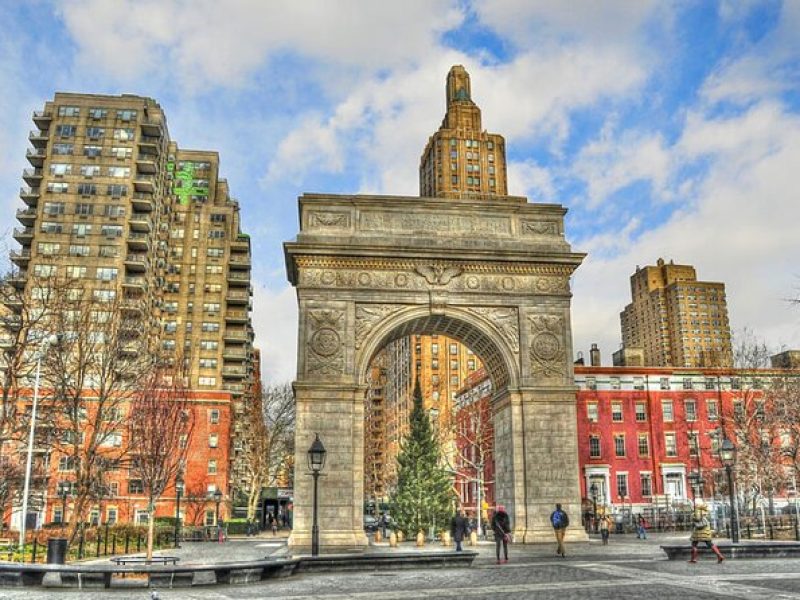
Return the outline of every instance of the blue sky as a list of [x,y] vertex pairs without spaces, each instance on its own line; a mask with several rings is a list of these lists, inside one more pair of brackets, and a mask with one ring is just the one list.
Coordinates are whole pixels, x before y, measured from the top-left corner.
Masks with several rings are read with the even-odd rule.
[[693,2],[484,0],[480,2],[436,0],[275,2],[256,0],[66,0],[62,2],[0,0],[0,200],[0,229],[10,244],[26,146],[31,114],[57,91],[146,95],[157,99],[167,113],[171,135],[182,147],[219,150],[222,172],[242,207],[245,227],[254,240],[255,327],[269,381],[291,380],[294,374],[295,298],[286,281],[281,243],[297,234],[296,197],[304,192],[417,194],[417,165],[425,142],[444,116],[444,79],[451,64],[464,64],[472,75],[473,98],[482,107],[484,128],[507,137],[510,193],[568,206],[567,235],[574,249],[590,253],[574,278],[573,325],[576,352],[598,341],[607,363],[620,342],[619,313],[629,300],[629,278],[637,265],[653,264],[658,257],[696,265],[700,279],[726,282],[733,331],[747,327],[772,348],[800,347],[800,312],[786,301],[799,293],[800,193],[795,177],[800,161],[800,2],[706,1]]

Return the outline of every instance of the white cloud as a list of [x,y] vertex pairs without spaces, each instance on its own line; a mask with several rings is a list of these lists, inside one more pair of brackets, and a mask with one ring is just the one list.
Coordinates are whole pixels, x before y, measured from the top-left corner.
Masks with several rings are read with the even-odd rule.
[[559,200],[550,170],[530,160],[522,162],[508,162],[508,187],[510,195],[524,195],[534,202],[557,203]]
[[245,83],[248,75],[277,55],[288,53],[330,64],[380,69],[402,64],[432,52],[438,34],[457,25],[463,17],[453,1],[445,0],[412,0],[402,3],[364,3],[353,0],[334,2],[319,0],[291,2],[252,0],[128,0],[114,2],[102,0],[71,0],[60,6],[62,18],[78,46],[81,64],[101,70],[120,82],[158,73],[191,89],[222,85],[239,85]]
[[296,360],[297,355],[298,315],[296,296],[294,288],[287,286],[277,290],[271,290],[255,284],[253,302],[255,308],[253,312],[253,324],[256,334],[254,345],[261,350],[261,359],[262,379],[266,385],[295,380],[297,371]]

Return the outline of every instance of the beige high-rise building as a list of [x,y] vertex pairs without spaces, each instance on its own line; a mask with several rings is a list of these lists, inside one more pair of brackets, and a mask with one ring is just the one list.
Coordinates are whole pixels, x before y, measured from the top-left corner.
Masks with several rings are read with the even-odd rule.
[[37,127],[29,136],[33,148],[27,154],[32,167],[22,175],[27,185],[20,194],[27,207],[16,212],[23,226],[13,232],[22,249],[10,254],[17,268],[11,282],[30,293],[29,277],[65,280],[98,298],[121,299],[122,310],[130,310],[141,318],[141,332],[150,337],[152,350],[168,360],[183,360],[191,390],[231,392],[236,416],[242,413],[241,403],[253,377],[253,330],[251,325],[250,238],[240,231],[239,203],[230,197],[227,182],[219,177],[219,155],[215,152],[180,149],[170,138],[165,114],[156,101],[146,97],[59,93],[32,117]]
[[730,366],[732,361],[731,338],[724,283],[698,281],[694,267],[690,265],[677,265],[659,258],[655,266],[638,267],[630,279],[632,301],[620,315],[624,348],[642,348],[645,366],[696,367]]
[[489,133],[482,129],[481,110],[472,100],[470,77],[463,66],[457,65],[452,67],[447,76],[446,89],[446,114],[439,130],[430,137],[423,153],[420,164],[420,195],[424,197],[477,198],[507,195],[507,185],[505,143],[501,135]]

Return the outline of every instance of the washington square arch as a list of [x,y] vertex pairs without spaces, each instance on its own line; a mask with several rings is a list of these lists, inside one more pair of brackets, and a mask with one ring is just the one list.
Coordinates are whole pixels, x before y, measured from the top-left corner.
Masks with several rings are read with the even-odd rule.
[[[429,140],[420,169],[421,197],[306,194],[299,199],[300,230],[295,240],[284,245],[289,280],[296,289],[299,311],[297,376],[294,385],[297,411],[295,497],[292,548],[311,546],[312,478],[306,472],[306,451],[318,433],[328,452],[319,495],[320,546],[325,551],[363,548],[369,543],[363,529],[364,407],[370,361],[387,343],[408,335],[444,335],[466,344],[482,361],[493,383],[492,414],[495,436],[495,498],[510,514],[516,542],[533,543],[554,540],[549,515],[557,501],[571,514],[581,514],[570,313],[570,277],[585,255],[573,252],[564,235],[565,208],[507,195],[505,180],[505,152],[502,137],[482,131],[479,108],[472,102],[469,77],[463,67],[453,67],[447,77],[447,114],[439,131]],[[567,539],[585,539],[582,527],[570,527]]]

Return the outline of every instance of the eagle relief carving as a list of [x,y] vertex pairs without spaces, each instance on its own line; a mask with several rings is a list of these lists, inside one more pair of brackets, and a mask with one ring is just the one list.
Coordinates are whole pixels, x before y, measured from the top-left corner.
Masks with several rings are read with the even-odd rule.
[[415,267],[415,272],[424,277],[427,282],[432,285],[444,286],[454,278],[462,274],[463,270],[461,267],[454,265],[447,265],[434,264],[430,265],[419,265]]

